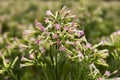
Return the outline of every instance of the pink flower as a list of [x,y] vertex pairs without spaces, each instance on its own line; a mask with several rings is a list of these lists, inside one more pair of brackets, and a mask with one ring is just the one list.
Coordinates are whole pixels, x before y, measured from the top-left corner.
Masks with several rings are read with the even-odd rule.
[[73,46],[76,47],[77,43],[78,42],[73,42]]
[[82,30],[77,32],[77,36],[80,37],[84,35],[84,31]]
[[21,58],[21,61],[25,61],[26,59],[23,55]]
[[40,28],[40,31],[43,32],[44,32],[44,26],[39,22],[38,22],[37,18],[35,21],[35,25]]
[[79,52],[78,55],[82,60],[84,57],[83,53]]
[[41,53],[44,53],[45,52],[45,48],[44,47],[40,47]]
[[47,10],[46,13],[47,16],[49,16],[53,13],[49,10]]
[[56,35],[55,33],[52,37],[52,39],[57,39],[58,37],[57,33]]
[[29,55],[30,60],[31,59],[34,59],[34,57],[33,53]]
[[60,45],[61,43],[61,41],[59,40],[57,40],[57,45]]
[[119,35],[120,34],[120,30],[113,33],[114,34],[116,35],[117,33]]
[[41,25],[40,27],[40,31],[43,32],[44,32],[44,26]]
[[73,27],[71,28],[70,29],[70,30],[75,31],[77,30],[75,29],[77,28]]
[[66,31],[70,29],[66,26],[64,27]]
[[55,27],[56,30],[60,30],[60,24],[56,24]]
[[47,36],[51,35],[50,34],[50,32],[46,31],[45,34]]
[[74,26],[76,24],[73,22],[71,22],[71,26]]
[[37,21],[39,20],[35,19],[35,25],[37,26],[41,26],[41,23]]
[[110,71],[105,71],[105,74],[108,78],[110,75]]
[[89,43],[87,43],[86,46],[87,48],[91,48],[91,44]]
[[66,48],[63,46],[62,45],[59,49],[60,51],[65,52]]
[[47,17],[45,20],[45,23],[49,23],[49,19]]
[[114,80],[119,80],[116,78],[114,78]]
[[96,80],[106,80],[103,78],[99,78]]
[[37,39],[35,42],[37,44],[41,43],[39,42],[41,41]]

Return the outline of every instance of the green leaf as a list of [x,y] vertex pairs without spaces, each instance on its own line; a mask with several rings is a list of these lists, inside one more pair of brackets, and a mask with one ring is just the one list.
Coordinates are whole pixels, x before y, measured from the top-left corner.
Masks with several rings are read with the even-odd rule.
[[0,74],[4,73],[6,71],[4,70],[0,70]]
[[17,56],[12,63],[11,67],[13,67],[17,61],[18,60],[18,56]]
[[106,67],[110,67],[109,66],[103,59],[100,59],[96,61],[96,64],[101,65]]
[[7,67],[7,62],[6,64],[5,58],[6,57],[2,56],[4,67]]

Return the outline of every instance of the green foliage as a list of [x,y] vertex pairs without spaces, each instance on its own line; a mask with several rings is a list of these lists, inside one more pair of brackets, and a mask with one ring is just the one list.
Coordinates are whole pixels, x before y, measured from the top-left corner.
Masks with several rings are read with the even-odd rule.
[[[119,21],[120,21],[119,14],[120,12],[119,7],[119,1],[115,1],[93,0],[78,0],[72,1],[74,0],[66,1],[61,0],[59,1],[42,1],[36,0],[24,1],[0,1],[0,8],[1,6],[0,15],[0,80],[58,80],[103,80],[112,79],[120,77],[120,31],[113,32],[120,29],[119,26],[120,26]],[[70,11],[62,5],[66,5],[72,10]],[[63,7],[61,11],[56,11],[62,8]],[[77,16],[73,15],[74,12]],[[46,15],[44,14],[46,10]],[[34,21],[35,19],[35,23],[33,23]]]

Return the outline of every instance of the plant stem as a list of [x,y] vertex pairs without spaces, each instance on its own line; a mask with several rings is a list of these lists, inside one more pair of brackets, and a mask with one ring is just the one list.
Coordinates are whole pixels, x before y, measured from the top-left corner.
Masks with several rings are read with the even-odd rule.
[[58,80],[57,77],[57,51],[58,53],[57,48],[57,44],[56,47],[56,52],[55,56],[56,66],[55,65],[56,69],[56,80]]
[[51,52],[52,48],[50,44],[50,56],[52,63],[53,67],[54,65],[54,63],[53,56]]
[[12,70],[10,70],[10,75],[15,79],[13,80],[18,80],[16,76],[14,74]]

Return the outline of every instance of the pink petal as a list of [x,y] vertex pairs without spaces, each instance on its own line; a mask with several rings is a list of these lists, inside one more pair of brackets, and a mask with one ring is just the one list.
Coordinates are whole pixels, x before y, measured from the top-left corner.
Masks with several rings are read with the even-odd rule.
[[82,30],[78,32],[77,31],[77,36],[80,37],[84,35],[84,31]]
[[39,42],[41,41],[37,39],[35,42],[37,44],[41,43]]
[[40,31],[43,32],[44,32],[45,28],[44,30],[44,26],[40,26]]
[[69,30],[70,29],[66,26],[65,25],[65,30]]
[[106,80],[103,78],[99,78],[96,80]]
[[55,27],[56,30],[60,30],[60,24],[56,24]]
[[57,40],[57,44],[60,45],[61,43],[61,41],[59,40]]
[[73,22],[71,22],[71,26],[74,26],[76,24]]
[[87,48],[91,48],[91,44],[89,43],[87,43],[86,46]]
[[40,28],[40,31],[43,32],[44,32],[44,26],[39,22],[37,21],[39,20],[35,20],[35,25]]
[[65,52],[66,48],[62,46],[58,49],[61,51]]
[[45,19],[45,23],[49,23],[49,19],[47,19],[49,18]]
[[31,59],[34,59],[34,57],[33,53],[29,55],[30,60]]
[[108,78],[110,75],[110,71],[105,71],[105,74]]
[[52,39],[57,39],[58,37],[57,33],[56,35],[55,33],[52,37]]
[[77,43],[78,42],[73,42],[73,46],[76,47]]
[[49,16],[53,13],[49,10],[47,10],[46,13],[47,16]]

